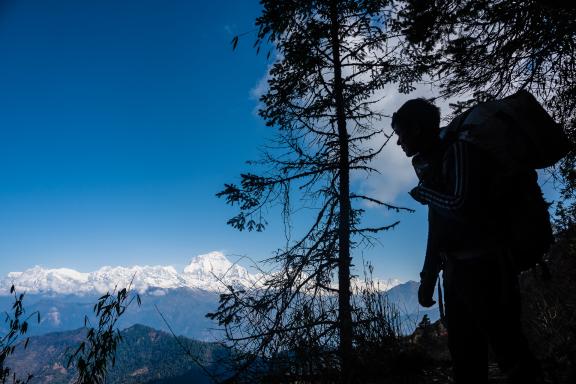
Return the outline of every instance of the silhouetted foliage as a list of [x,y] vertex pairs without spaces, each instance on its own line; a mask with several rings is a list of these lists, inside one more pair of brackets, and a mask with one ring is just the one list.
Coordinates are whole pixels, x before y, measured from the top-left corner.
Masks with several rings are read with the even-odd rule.
[[87,327],[86,341],[82,341],[69,358],[67,364],[68,368],[73,364],[79,372],[75,384],[95,384],[104,383],[110,362],[113,367],[116,361],[115,355],[118,344],[122,339],[122,335],[117,327],[117,323],[119,319],[134,300],[140,305],[140,296],[136,293],[132,293],[129,287],[111,293],[107,293],[99,298],[93,309],[98,321],[97,326],[92,327],[87,315],[83,324]]
[[40,321],[40,314],[36,311],[27,316],[23,303],[25,293],[17,294],[14,285],[12,285],[9,293],[14,295],[14,300],[11,313],[5,312],[5,322],[8,326],[6,333],[0,334],[0,383],[4,384],[10,382],[14,384],[19,384],[28,383],[34,376],[29,373],[26,379],[21,379],[17,378],[15,373],[11,373],[11,369],[5,366],[6,359],[13,354],[18,346],[22,345],[24,349],[28,347],[29,338],[22,339],[28,330],[30,319],[34,318],[38,324]]
[[339,354],[324,357],[348,381],[354,364],[354,325],[350,283],[351,250],[360,245],[371,244],[374,234],[394,227],[397,222],[379,227],[361,227],[362,201],[399,211],[403,209],[350,190],[350,172],[375,172],[370,164],[387,142],[377,148],[370,148],[371,139],[386,133],[376,127],[384,116],[377,109],[377,91],[394,82],[402,91],[409,92],[415,74],[397,53],[397,40],[389,34],[390,1],[298,1],[262,0],[263,12],[256,22],[258,30],[256,50],[270,43],[276,51],[276,59],[269,72],[268,90],[260,99],[262,104],[259,113],[268,126],[278,128],[276,139],[256,164],[265,169],[261,174],[242,173],[240,185],[228,184],[218,195],[241,211],[227,222],[236,229],[262,231],[266,225],[264,214],[267,207],[280,203],[285,220],[289,222],[291,213],[290,196],[295,189],[300,206],[312,207],[317,213],[304,235],[276,253],[270,260],[275,266],[275,272],[265,277],[261,287],[249,291],[232,289],[221,297],[219,311],[208,315],[225,327],[229,339],[237,350],[245,352],[244,368],[257,361],[291,355],[298,346],[319,357],[319,351]]
[[574,66],[575,56],[574,43],[576,36],[576,7],[566,4],[535,0],[514,3],[502,0],[432,1],[405,0],[400,2],[402,7],[394,26],[403,33],[410,44],[406,51],[438,78],[443,96],[449,96],[473,94],[476,99],[492,99],[511,94],[520,89],[528,89],[546,103],[555,118],[565,124],[574,118],[576,103],[575,99]]
[[536,271],[531,271],[522,275],[520,281],[520,286],[523,292],[523,320],[528,338],[547,375],[549,382],[564,384],[573,383],[576,379],[576,345],[574,341],[576,337],[576,292],[574,288],[574,282],[576,278],[576,225],[562,230],[548,255],[548,264],[553,279],[544,281]]
[[[404,0],[400,2],[398,17],[394,21],[395,29],[404,35],[409,43],[403,52],[430,74],[431,81],[439,85],[443,97],[472,95],[471,99],[456,103],[456,113],[476,102],[500,98],[526,88],[539,99],[558,122],[562,123],[573,143],[576,139],[576,7],[569,2],[534,0],[515,2],[500,0],[436,0],[430,1]],[[566,184],[563,197],[573,199],[576,186],[574,168],[576,164],[576,154],[573,150],[560,165],[560,172]]]
[[423,330],[428,330],[431,325],[430,319],[429,318],[427,314],[424,314],[423,318],[422,319],[418,325],[418,329],[419,328]]

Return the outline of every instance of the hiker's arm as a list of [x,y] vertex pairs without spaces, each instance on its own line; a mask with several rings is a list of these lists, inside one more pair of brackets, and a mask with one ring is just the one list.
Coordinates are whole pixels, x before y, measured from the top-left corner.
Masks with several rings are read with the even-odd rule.
[[434,213],[429,210],[428,217],[429,226],[428,227],[428,236],[427,241],[425,258],[422,270],[421,275],[437,276],[441,268],[441,264],[440,251],[438,245],[438,235],[434,231],[434,229],[438,229],[437,223],[433,223],[434,219]]
[[438,248],[437,241],[438,237],[433,231],[439,227],[433,222],[434,218],[434,213],[429,209],[428,220],[429,218],[429,226],[426,253],[424,263],[420,277],[420,285],[418,291],[418,300],[421,306],[430,307],[435,304],[433,297],[436,283],[441,266],[440,252]]
[[442,215],[460,221],[467,221],[470,217],[470,213],[482,205],[478,191],[483,189],[479,185],[481,182],[478,172],[471,172],[470,159],[470,148],[468,143],[457,141],[447,151],[444,157],[443,163],[442,180],[443,178],[442,187],[433,188],[425,183],[421,183],[418,187],[411,191],[411,195],[417,200],[427,205]]

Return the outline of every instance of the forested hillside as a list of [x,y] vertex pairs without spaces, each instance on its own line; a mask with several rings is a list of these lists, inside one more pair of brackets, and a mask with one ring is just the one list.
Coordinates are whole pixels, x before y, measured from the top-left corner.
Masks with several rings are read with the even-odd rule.
[[[209,374],[224,374],[217,363],[227,356],[227,350],[216,344],[200,342],[181,337],[176,340],[172,335],[141,325],[135,325],[121,332],[123,339],[116,352],[116,365],[110,369],[107,382],[111,384],[144,383],[169,383],[182,382],[203,384],[211,382]],[[8,365],[14,369],[18,377],[25,377],[29,372],[35,376],[30,383],[69,383],[74,378],[75,370],[67,367],[68,356],[85,337],[86,329],[82,328],[74,331],[48,334],[31,338],[27,350],[17,349],[15,354],[8,359]],[[200,362],[205,368],[200,367],[194,360]]]

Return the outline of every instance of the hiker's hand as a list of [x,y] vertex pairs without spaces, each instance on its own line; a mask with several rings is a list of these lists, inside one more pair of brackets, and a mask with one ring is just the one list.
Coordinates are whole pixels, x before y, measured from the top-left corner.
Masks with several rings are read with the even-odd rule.
[[437,302],[433,300],[433,296],[435,289],[437,275],[433,274],[433,275],[422,272],[420,275],[421,277],[420,285],[418,291],[418,300],[420,305],[427,308],[433,306]]

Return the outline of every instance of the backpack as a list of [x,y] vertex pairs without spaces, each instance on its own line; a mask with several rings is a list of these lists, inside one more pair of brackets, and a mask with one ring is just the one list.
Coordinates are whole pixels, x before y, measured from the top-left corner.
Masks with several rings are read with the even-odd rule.
[[509,167],[536,169],[551,167],[571,151],[571,145],[560,124],[556,123],[553,119],[544,109],[532,94],[524,89],[503,99],[481,103],[471,108],[455,118],[446,129],[445,134],[456,134],[459,139],[474,144],[490,153],[503,164]]
[[548,210],[549,204],[544,200],[542,192],[537,182],[537,174],[535,170],[552,166],[566,155],[570,149],[570,143],[562,129],[529,92],[522,90],[511,96],[498,100],[478,104],[455,118],[441,133],[444,139],[449,138],[468,142],[482,150],[497,161],[502,167],[502,173],[498,179],[496,188],[506,203],[505,226],[509,231],[507,235],[510,253],[516,272],[520,273],[539,264],[545,268],[543,257],[554,241]]

